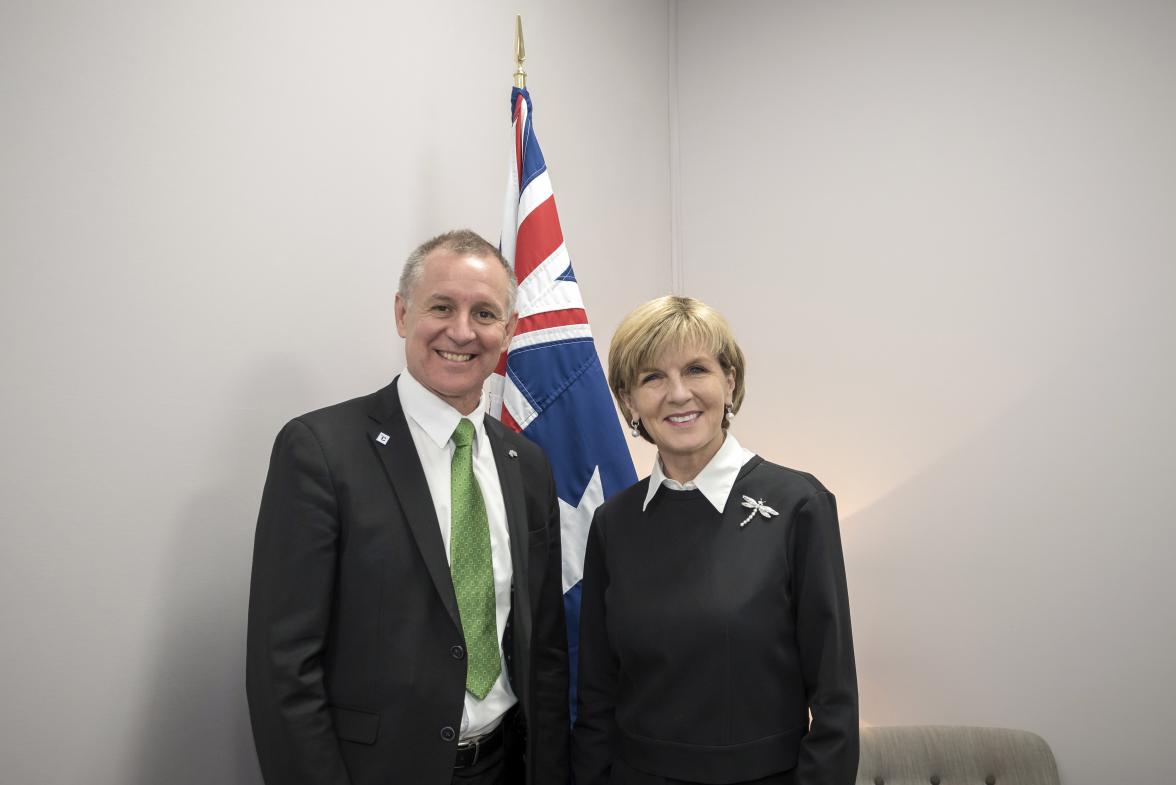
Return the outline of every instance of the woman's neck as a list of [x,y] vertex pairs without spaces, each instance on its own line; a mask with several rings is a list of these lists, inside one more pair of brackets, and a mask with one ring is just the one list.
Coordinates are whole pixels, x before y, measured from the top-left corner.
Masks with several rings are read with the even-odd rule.
[[722,431],[719,438],[708,444],[702,449],[683,454],[665,453],[659,452],[659,458],[661,462],[663,471],[667,477],[683,484],[694,480],[697,476],[710,462],[722,447],[726,437],[726,432]]

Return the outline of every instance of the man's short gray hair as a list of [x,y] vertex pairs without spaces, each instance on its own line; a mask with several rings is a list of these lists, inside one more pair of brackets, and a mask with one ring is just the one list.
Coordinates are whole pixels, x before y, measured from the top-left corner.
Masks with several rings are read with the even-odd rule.
[[460,229],[443,233],[421,244],[407,258],[399,280],[398,294],[403,300],[408,301],[423,272],[423,262],[428,255],[438,249],[445,250],[460,256],[472,256],[496,260],[504,267],[508,284],[507,295],[507,315],[514,314],[517,295],[517,284],[514,272],[497,248],[472,230]]

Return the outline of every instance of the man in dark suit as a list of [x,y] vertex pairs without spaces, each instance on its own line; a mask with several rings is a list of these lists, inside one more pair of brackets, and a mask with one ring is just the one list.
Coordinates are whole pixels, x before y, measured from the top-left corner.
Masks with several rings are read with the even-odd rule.
[[446,785],[450,783],[566,783],[568,779],[568,671],[560,570],[559,511],[550,468],[538,447],[483,414],[482,384],[495,367],[515,327],[513,275],[495,248],[472,232],[458,231],[435,238],[414,251],[405,266],[395,304],[398,332],[405,341],[406,371],[379,392],[300,416],[283,427],[274,446],[257,526],[248,620],[247,690],[258,757],[267,785]]

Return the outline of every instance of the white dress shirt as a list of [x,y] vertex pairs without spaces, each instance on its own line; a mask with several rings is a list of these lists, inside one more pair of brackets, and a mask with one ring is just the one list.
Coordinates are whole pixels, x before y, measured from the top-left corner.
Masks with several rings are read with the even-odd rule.
[[742,447],[733,435],[728,431],[719,450],[693,480],[681,483],[666,476],[663,469],[660,455],[656,458],[652,469],[642,510],[646,509],[656,493],[663,484],[670,490],[679,491],[698,489],[717,511],[722,513],[736,479],[743,465],[756,454]]
[[[485,407],[481,403],[471,414],[463,415],[422,385],[407,370],[400,375],[397,387],[402,406],[428,485],[439,525],[447,560],[450,556],[451,508],[451,466],[455,447],[451,437],[461,418],[469,419],[476,430],[472,444],[473,470],[485,504],[490,533],[497,633],[501,658],[501,643],[509,611],[513,569],[510,553],[510,540],[502,491],[494,457],[484,426]],[[459,738],[466,739],[487,733],[499,725],[502,715],[518,701],[510,686],[503,658],[501,673],[485,698],[480,700],[466,690]]]

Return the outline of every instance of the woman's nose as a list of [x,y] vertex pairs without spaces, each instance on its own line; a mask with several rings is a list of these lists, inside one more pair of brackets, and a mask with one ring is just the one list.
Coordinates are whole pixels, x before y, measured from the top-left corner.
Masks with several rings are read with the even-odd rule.
[[680,402],[688,400],[692,397],[692,392],[685,382],[684,378],[679,375],[671,375],[668,380],[669,382],[668,395],[670,400],[674,402]]

